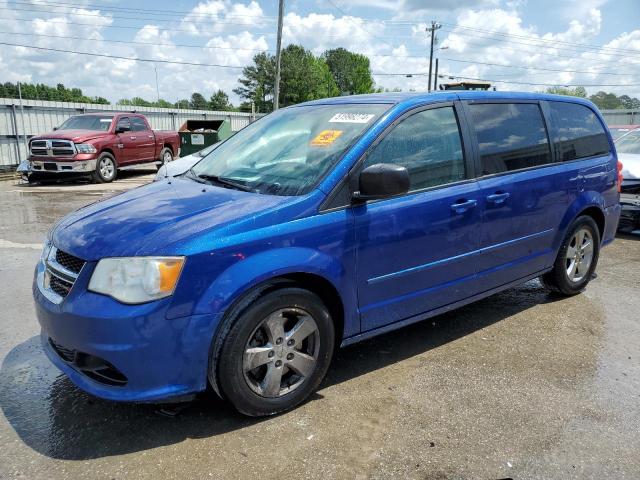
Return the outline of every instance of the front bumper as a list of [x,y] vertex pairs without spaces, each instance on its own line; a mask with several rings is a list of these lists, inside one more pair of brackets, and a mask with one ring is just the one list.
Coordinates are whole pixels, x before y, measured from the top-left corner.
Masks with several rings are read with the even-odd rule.
[[89,159],[89,160],[63,161],[30,160],[30,171],[33,173],[53,174],[68,173],[90,173],[96,170],[96,159]]
[[635,230],[640,230],[640,194],[631,194],[623,193],[620,197],[621,214],[618,229],[618,231],[628,233],[632,232]]
[[[43,264],[39,262],[32,289],[35,301],[37,318],[41,326],[41,338],[44,350],[52,362],[69,377],[72,382],[83,390],[98,397],[116,401],[151,402],[187,396],[205,390],[207,383],[209,349],[217,320],[217,315],[195,315],[173,319],[166,319],[166,311],[171,301],[169,298],[140,305],[124,305],[108,297],[90,292],[86,288],[94,265],[86,264],[67,296],[58,305],[48,298],[38,280],[42,276]],[[109,381],[114,375],[93,375],[91,368],[100,363],[114,368],[120,382]]]

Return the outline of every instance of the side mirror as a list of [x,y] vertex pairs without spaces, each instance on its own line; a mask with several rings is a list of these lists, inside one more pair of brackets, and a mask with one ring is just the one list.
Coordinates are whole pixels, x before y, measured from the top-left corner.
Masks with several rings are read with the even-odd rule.
[[385,198],[405,193],[409,191],[410,185],[410,180],[408,172],[405,167],[397,165],[381,163],[370,166],[361,171],[359,178],[359,191],[353,194],[353,199],[364,201]]
[[130,131],[130,127],[123,125],[117,125],[115,130],[115,134],[117,134],[124,133]]
[[54,126],[53,129],[53,131],[57,131],[59,127],[58,126]]

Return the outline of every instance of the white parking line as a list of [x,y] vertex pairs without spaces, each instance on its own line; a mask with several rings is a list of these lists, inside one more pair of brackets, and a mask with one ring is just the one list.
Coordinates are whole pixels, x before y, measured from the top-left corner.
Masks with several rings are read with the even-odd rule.
[[36,244],[34,243],[17,243],[6,240],[0,238],[0,248],[15,249],[34,249],[39,250],[43,248],[41,243]]

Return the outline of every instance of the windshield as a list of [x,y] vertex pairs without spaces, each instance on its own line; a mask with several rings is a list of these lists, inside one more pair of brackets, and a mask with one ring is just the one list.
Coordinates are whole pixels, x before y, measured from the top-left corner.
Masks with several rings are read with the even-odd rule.
[[59,130],[83,130],[104,131],[108,131],[114,116],[84,115],[86,116],[75,116],[68,119],[59,127]]
[[635,130],[635,127],[612,127],[614,128],[609,128],[609,130],[614,140],[616,140],[621,137],[634,130]]
[[382,104],[341,104],[337,105],[315,105],[285,108],[270,114],[240,131],[220,145],[193,167],[189,175],[212,181],[239,184],[253,191],[277,195],[301,195],[307,193],[338,160],[341,156],[355,141],[390,106]]
[[634,130],[619,139],[616,143],[616,149],[618,153],[640,154],[640,130]]

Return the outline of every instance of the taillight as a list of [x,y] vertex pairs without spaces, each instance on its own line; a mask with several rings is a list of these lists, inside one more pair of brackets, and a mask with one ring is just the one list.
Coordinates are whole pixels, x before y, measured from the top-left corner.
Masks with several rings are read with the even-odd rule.
[[620,192],[622,187],[623,177],[622,173],[623,165],[618,159],[617,166],[617,191]]

